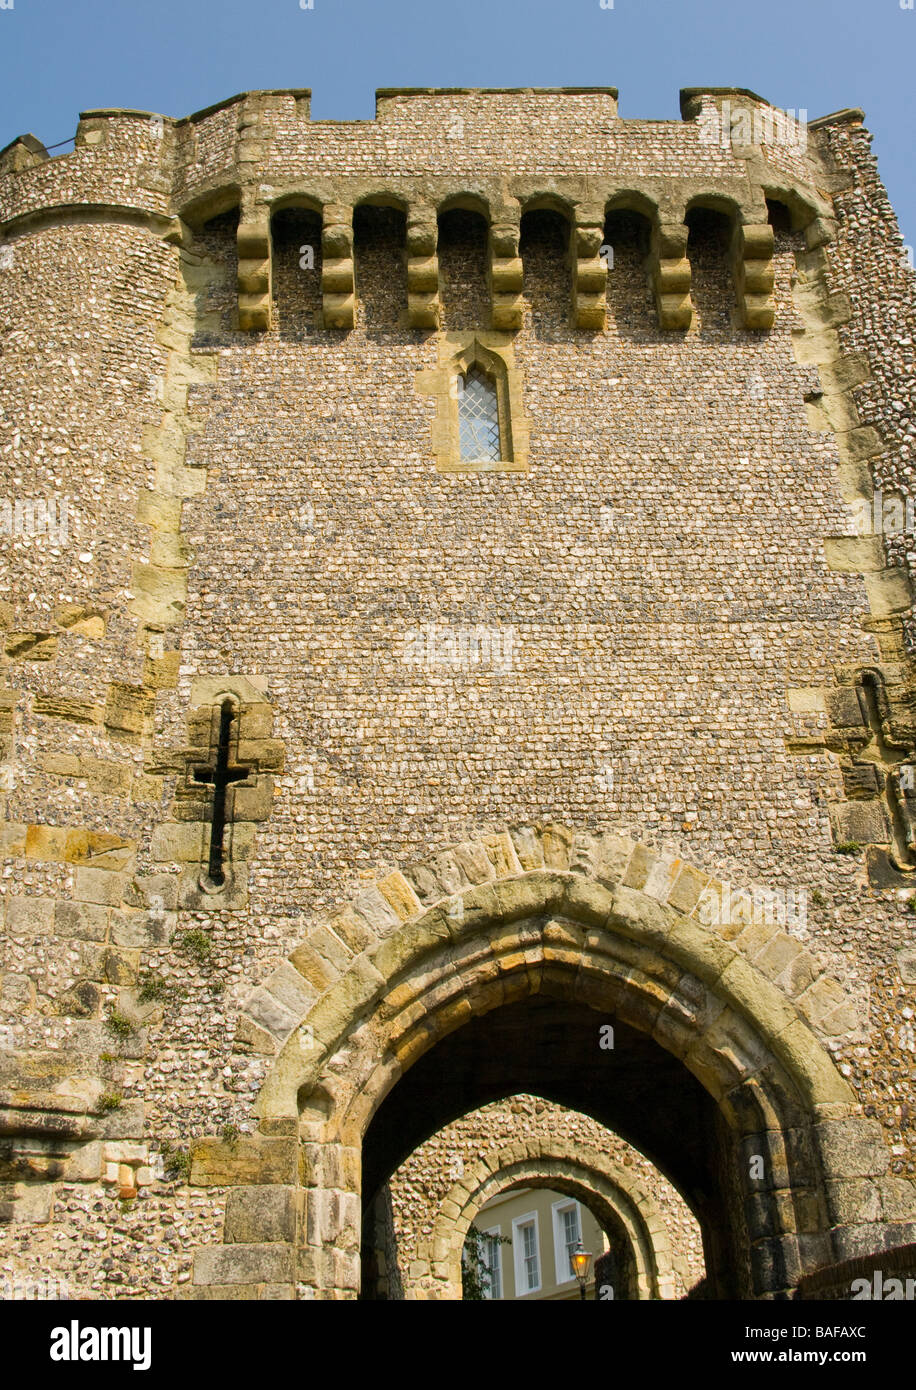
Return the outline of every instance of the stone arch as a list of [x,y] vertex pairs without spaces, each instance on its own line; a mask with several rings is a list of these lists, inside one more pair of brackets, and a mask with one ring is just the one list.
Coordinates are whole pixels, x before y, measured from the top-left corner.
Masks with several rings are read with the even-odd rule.
[[[660,1232],[658,1265],[666,1279],[664,1297],[681,1297],[705,1277],[698,1220],[686,1200],[644,1155],[585,1113],[552,1102],[537,1094],[518,1093],[462,1114],[419,1145],[393,1173],[373,1203],[366,1206],[363,1261],[364,1297],[460,1297],[460,1271],[454,1267],[450,1289],[447,1259],[454,1219],[484,1182],[515,1164],[532,1164],[532,1171],[516,1181],[567,1191],[568,1183],[585,1181],[586,1189],[572,1193],[597,1214],[586,1171],[570,1172],[570,1164],[580,1163],[624,1190],[616,1206],[637,1203],[645,1217],[631,1213],[630,1226],[644,1224],[649,1235],[642,1248],[647,1252],[654,1232]],[[608,1207],[601,1216],[610,1245],[622,1257],[617,1298],[660,1296],[645,1283],[641,1294],[637,1287],[638,1264],[631,1229]],[[654,1257],[648,1252],[641,1267],[651,1270]],[[511,1175],[499,1181],[512,1186]],[[454,1246],[460,1255],[461,1237]]]
[[[619,848],[622,870],[633,857],[656,869],[655,880],[637,888],[621,883],[614,871],[594,875],[544,859],[525,868],[502,836],[503,844],[472,843],[456,847],[413,871],[414,884],[396,872],[354,900],[350,911],[386,930],[352,960],[353,969],[337,971],[327,990],[284,1029],[288,1041],[261,1095],[261,1114],[296,1113],[284,1061],[297,1056],[295,1092],[319,1080],[319,1053],[299,1067],[295,1028],[306,1025],[315,1039],[324,1038],[323,1058],[330,1057],[346,1040],[356,1002],[378,1003],[387,984],[403,984],[411,963],[423,960],[446,941],[473,936],[473,927],[487,920],[508,924],[538,912],[565,910],[589,924],[605,925],[616,905],[630,908],[634,919],[623,935],[648,945],[667,936],[669,949],[679,961],[693,963],[698,979],[721,979],[730,968],[739,981],[745,966],[752,971],[761,1002],[758,1008],[761,1034],[775,1044],[788,1026],[826,1038],[836,1035],[830,1016],[818,1003],[826,990],[844,1015],[833,1023],[845,1033],[857,1026],[840,983],[829,978],[812,955],[774,921],[755,921],[754,889],[734,890],[678,859],[669,859],[621,836],[595,837],[594,844],[608,856]],[[811,1038],[814,1063],[805,1059],[804,1049],[784,1038],[779,1049],[811,1097],[850,1100],[852,1095],[824,1050]],[[518,870],[502,877],[480,852],[493,848]],[[666,908],[674,914],[667,931],[653,919]],[[803,964],[787,975],[784,951]],[[425,887],[426,908],[415,890],[416,876]],[[791,1018],[784,1012],[792,999],[800,1016]],[[722,903],[722,920],[716,920],[716,903]],[[769,981],[783,980],[785,994]],[[729,937],[728,927],[744,928]]]
[[[750,1296],[771,1296],[794,1286],[801,1275],[863,1246],[885,1248],[909,1237],[916,1201],[905,1224],[857,1219],[856,1200],[878,1191],[889,1157],[877,1125],[866,1119],[824,1044],[859,1027],[853,1003],[800,943],[754,909],[751,894],[736,893],[693,867],[613,832],[592,837],[561,826],[528,826],[446,849],[424,865],[387,875],[307,940],[249,1002],[249,1039],[270,1035],[281,1047],[258,1099],[261,1135],[290,1143],[307,1204],[316,1213],[305,1241],[291,1252],[301,1283],[327,1297],[351,1297],[358,1288],[362,1149],[365,1135],[384,1101],[429,1051],[482,1016],[537,996],[603,1012],[651,1044],[698,1081],[727,1129],[736,1218],[745,1223]],[[763,1156],[765,1178],[752,1186],[745,1173],[748,1158]]]
[[697,315],[701,334],[731,332],[734,297],[739,291],[734,254],[734,247],[742,222],[740,207],[736,200],[724,194],[708,193],[695,196],[689,200],[684,213],[684,222],[687,228],[686,254],[691,271],[691,298]]
[[542,191],[520,196],[519,201],[519,214],[522,218],[526,213],[547,211],[553,212],[562,217],[571,225],[575,222],[575,205],[572,199],[552,191]]
[[761,184],[764,197],[785,206],[791,217],[791,226],[793,231],[803,230],[814,220],[829,214],[829,208],[810,191],[804,190],[795,182],[768,179]]
[[532,195],[521,202],[518,230],[518,255],[522,269],[521,290],[527,302],[532,324],[549,322],[556,326],[568,327],[571,295],[573,266],[576,260],[576,233],[575,210],[569,201],[550,191]]
[[304,333],[318,321],[322,307],[323,232],[324,208],[319,199],[300,191],[290,191],[279,196],[269,207],[269,251],[271,274],[272,319],[284,337]]
[[617,189],[608,196],[605,202],[605,216],[612,212],[623,211],[637,213],[647,220],[653,228],[661,221],[659,203],[648,194],[636,188]]
[[208,190],[191,198],[180,205],[178,211],[180,218],[192,228],[196,230],[212,218],[242,207],[242,186],[236,182],[229,182]]
[[395,191],[380,188],[360,195],[354,200],[354,210],[359,207],[370,207],[384,209],[388,209],[402,213],[407,218],[410,213],[410,202],[408,198]]
[[739,199],[729,194],[713,189],[710,189],[696,193],[689,198],[684,209],[684,222],[692,212],[699,209],[720,213],[734,223],[740,223],[746,220],[744,210]]
[[474,213],[482,217],[489,227],[491,220],[491,206],[489,198],[483,193],[466,190],[451,193],[442,197],[437,203],[435,209],[438,218],[448,213],[458,211]]
[[356,325],[371,331],[397,329],[402,322],[403,308],[408,299],[406,238],[408,209],[406,200],[385,193],[370,193],[354,204],[352,215],[353,260],[357,310]]
[[[528,1156],[519,1158],[513,1143],[496,1146],[476,1161],[461,1179],[457,1179],[437,1211],[431,1232],[417,1243],[417,1261],[440,1273],[427,1297],[449,1299],[461,1298],[461,1253],[467,1233],[479,1210],[497,1193],[518,1184],[547,1186],[574,1196],[590,1207],[605,1231],[613,1222],[623,1226],[636,1262],[638,1298],[645,1299],[672,1298],[674,1278],[671,1250],[662,1214],[652,1196],[622,1166],[591,1146],[577,1144],[560,1135],[544,1135],[528,1141]],[[449,1214],[457,1207],[458,1216]]]
[[653,283],[657,278],[657,265],[651,250],[658,245],[659,229],[659,211],[657,205],[645,195],[635,190],[625,190],[614,194],[606,203],[604,217],[604,240],[609,249],[606,253],[608,268],[607,299],[609,320],[622,335],[655,331],[656,307],[653,301]]
[[304,190],[295,189],[282,192],[268,204],[268,215],[271,220],[276,213],[292,209],[299,209],[316,214],[319,218],[323,216],[325,204],[321,197],[310,193]]
[[527,307],[522,316],[539,330],[549,324],[552,331],[569,327],[575,270],[578,258],[576,207],[572,200],[550,189],[536,190],[518,197],[516,246],[518,274],[517,289],[523,296]]
[[441,200],[436,209],[439,302],[442,326],[447,330],[472,330],[489,323],[492,317],[491,252],[492,221],[490,203],[481,195],[468,192],[452,194]]

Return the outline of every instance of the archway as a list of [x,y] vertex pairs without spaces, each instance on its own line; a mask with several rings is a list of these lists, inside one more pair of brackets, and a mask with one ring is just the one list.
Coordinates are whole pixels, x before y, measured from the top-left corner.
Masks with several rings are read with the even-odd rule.
[[[654,1194],[647,1179],[648,1163],[587,1117],[529,1096],[474,1111],[438,1135],[432,1152],[425,1145],[394,1175],[384,1196],[391,1202],[400,1287],[406,1299],[461,1299],[461,1252],[470,1226],[494,1195],[514,1187],[546,1187],[572,1196],[590,1209],[613,1245],[627,1248],[623,1264],[632,1263],[632,1288],[621,1286],[614,1295],[619,1298],[673,1298],[686,1284],[675,1275],[672,1229],[679,1231],[688,1208],[657,1174]],[[444,1154],[468,1152],[468,1162],[444,1163]],[[480,1135],[489,1131],[493,1137],[481,1146]],[[694,1272],[694,1280],[703,1276],[702,1264]]]
[[[579,1049],[577,1077],[554,1071],[551,1098],[583,1110],[634,1143],[689,1196],[703,1226],[710,1283],[719,1297],[774,1297],[789,1293],[803,1274],[868,1243],[875,1249],[896,1244],[913,1223],[860,1222],[849,1201],[889,1164],[879,1127],[866,1119],[819,1039],[855,1026],[838,985],[777,923],[742,917],[741,898],[689,866],[614,834],[591,836],[552,826],[523,829],[454,848],[404,875],[390,874],[334,920],[354,943],[330,979],[320,997],[274,1028],[286,1038],[259,1100],[262,1135],[298,1139],[300,1199],[311,1214],[292,1251],[298,1281],[316,1297],[353,1297],[359,1287],[360,1189],[382,1181],[399,1144],[412,1146],[456,1114],[492,1095],[534,1088],[521,1051],[500,1044],[521,1030],[531,1058],[552,1031]],[[615,1030],[614,1056],[627,1084],[608,1087],[581,1050],[607,1025]],[[660,1086],[679,1108],[664,1114],[646,1100],[645,1087]],[[198,1282],[218,1282],[235,1265],[210,1259]],[[283,973],[284,1012],[289,1017],[290,981]],[[712,900],[729,908],[720,916],[709,910]],[[697,1113],[689,1130],[682,1124],[692,1106]],[[246,1270],[257,1271],[249,1246]]]
[[[605,1234],[614,1236],[613,1244],[634,1252],[625,1259],[633,1268],[633,1291],[628,1296],[621,1282],[617,1297],[681,1298],[706,1277],[699,1224],[685,1199],[645,1156],[587,1115],[531,1094],[516,1094],[467,1113],[440,1130],[410,1154],[388,1180],[367,1213],[364,1264],[371,1264],[362,1295],[381,1297],[432,1298],[461,1296],[457,1268],[444,1263],[462,1242],[454,1219],[464,1210],[470,1219],[491,1198],[487,1184],[508,1182],[507,1170],[518,1167],[526,1186],[555,1186],[570,1178],[583,1186],[576,1196],[597,1216],[597,1208],[586,1194],[601,1192],[605,1218],[612,1207],[617,1216],[604,1221]],[[636,1247],[644,1253],[638,1263]]]
[[489,255],[488,246],[488,218],[478,207],[475,200],[459,200],[460,206],[451,200],[438,214],[438,239],[439,289],[442,307],[443,327],[449,330],[476,330],[490,323]]
[[406,215],[404,208],[367,200],[356,205],[353,214],[353,248],[357,305],[357,325],[371,331],[396,329],[401,325],[402,307],[407,301]]
[[738,212],[731,200],[716,197],[697,198],[690,202],[684,220],[688,228],[687,254],[691,267],[691,296],[699,323],[699,331],[705,337],[716,337],[731,331],[733,317],[736,311],[736,291],[731,247]]
[[658,222],[657,211],[649,212],[641,200],[626,197],[622,203],[616,200],[606,213],[604,232],[608,270],[607,298],[609,318],[620,335],[653,335],[657,329],[651,277],[649,270],[653,228]]
[[567,328],[569,324],[572,281],[572,271],[570,251],[571,217],[567,207],[542,206],[535,200],[537,205],[525,207],[520,218],[519,254],[523,264],[523,291],[529,307],[532,326],[538,332],[559,327]]
[[279,332],[285,337],[299,338],[310,330],[319,319],[322,307],[321,281],[323,261],[322,238],[323,221],[321,207],[311,199],[285,200],[272,211],[270,226],[274,313]]
[[[645,1233],[628,1209],[627,1200],[613,1185],[595,1181],[584,1167],[577,1171],[574,1162],[545,1158],[512,1163],[502,1172],[491,1175],[463,1208],[453,1227],[453,1240],[463,1231],[465,1239],[470,1227],[494,1197],[511,1195],[516,1189],[527,1193],[540,1188],[572,1198],[590,1211],[600,1227],[606,1244],[602,1249],[591,1251],[596,1258],[613,1250],[616,1280],[613,1295],[619,1302],[652,1297],[652,1268],[647,1258],[650,1252],[643,1243]],[[441,1297],[458,1297],[461,1253],[459,1249],[457,1262],[450,1250],[448,1292]]]

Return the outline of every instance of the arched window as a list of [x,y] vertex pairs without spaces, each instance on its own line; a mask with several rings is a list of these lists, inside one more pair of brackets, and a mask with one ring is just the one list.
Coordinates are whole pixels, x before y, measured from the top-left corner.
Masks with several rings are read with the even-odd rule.
[[515,367],[511,338],[506,333],[451,333],[439,335],[437,367],[419,371],[415,378],[418,391],[436,397],[436,418],[431,422],[433,451],[439,472],[524,472],[528,470],[529,426],[524,411],[520,370]]
[[497,460],[501,458],[498,401],[496,383],[481,367],[475,365],[457,379],[460,459],[470,461]]

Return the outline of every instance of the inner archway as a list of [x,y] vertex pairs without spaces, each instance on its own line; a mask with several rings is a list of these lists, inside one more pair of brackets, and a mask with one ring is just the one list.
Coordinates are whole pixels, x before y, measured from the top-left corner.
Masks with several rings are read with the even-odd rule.
[[[570,1293],[569,1280],[557,1274],[560,1243],[565,1237],[556,1208],[569,1208],[570,1200],[553,1202],[544,1193],[563,1194],[593,1215],[590,1236],[595,1237],[595,1218],[603,1233],[589,1248],[596,1261],[607,1248],[613,1253],[615,1298],[668,1299],[685,1297],[705,1276],[699,1225],[685,1200],[644,1155],[586,1115],[531,1094],[517,1094],[463,1115],[414,1150],[380,1190],[365,1214],[362,1297],[405,1299],[457,1299],[462,1297],[461,1250],[472,1224],[485,1231],[494,1224],[486,1217],[488,1203],[496,1202],[496,1227],[516,1244],[517,1233],[505,1215],[522,1217],[529,1204],[537,1208],[534,1237],[538,1259],[555,1273],[549,1298]],[[501,1297],[511,1296],[516,1250],[511,1251],[510,1277],[502,1282]]]
[[[462,1262],[473,1252],[472,1230],[489,1235],[488,1260],[477,1260],[484,1299],[506,1301],[567,1301],[583,1297],[569,1253],[580,1246],[590,1256],[584,1282],[584,1299],[595,1299],[595,1264],[613,1265],[613,1284],[606,1285],[604,1297],[633,1302],[639,1297],[637,1258],[630,1232],[620,1215],[584,1182],[564,1173],[562,1164],[546,1159],[522,1166],[521,1177],[515,1167],[493,1179],[495,1189],[474,1198],[474,1206],[481,1202],[472,1218],[465,1240]],[[566,1219],[571,1235],[567,1241]]]
[[392,1089],[375,1114],[363,1140],[363,1200],[370,1208],[384,1183],[414,1149],[449,1122],[485,1104],[526,1090],[590,1117],[643,1152],[690,1201],[703,1229],[707,1267],[717,1277],[721,1297],[742,1297],[750,1293],[737,1270],[735,1244],[747,1241],[740,1194],[732,1177],[740,1162],[730,1128],[724,1124],[710,1095],[676,1058],[645,1034],[609,1015],[564,996],[562,989],[555,993],[532,993],[478,1015],[426,1052]]

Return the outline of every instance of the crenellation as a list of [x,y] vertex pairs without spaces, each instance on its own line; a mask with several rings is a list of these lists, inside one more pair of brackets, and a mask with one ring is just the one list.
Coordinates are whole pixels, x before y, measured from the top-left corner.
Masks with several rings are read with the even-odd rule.
[[[425,147],[422,177],[427,188],[439,180],[438,207],[455,202],[455,178],[475,186],[498,152],[494,146],[481,164],[462,165],[463,150],[489,138],[494,120],[514,148],[513,175],[523,205],[534,205],[523,184],[533,174],[553,180],[551,194],[575,207],[576,226],[594,226],[601,219],[593,200],[604,184],[604,206],[613,206],[622,188],[641,188],[661,226],[703,197],[732,205],[740,222],[760,220],[753,202],[747,202],[746,178],[769,180],[768,164],[776,160],[782,180],[795,181],[795,209],[821,202],[813,190],[820,172],[817,163],[779,164],[783,146],[765,141],[751,147],[746,168],[734,160],[731,140],[684,146],[684,131],[712,113],[720,117],[728,95],[687,93],[682,101],[685,123],[620,121],[612,88],[594,91],[442,92],[413,90],[381,92],[375,122],[311,122],[306,92],[246,93],[182,120],[125,110],[83,112],[74,151],[36,168],[19,167],[38,157],[34,146],[13,142],[7,163],[18,165],[4,196],[0,178],[0,218],[8,230],[63,205],[105,207],[109,216],[176,216],[196,224],[237,204],[248,249],[240,275],[240,321],[246,330],[266,330],[270,323],[271,254],[266,225],[273,209],[296,193],[330,207],[341,221],[328,223],[329,241],[342,239],[342,209],[355,206],[366,194],[362,179],[366,163],[380,160],[379,138],[386,142],[385,163],[393,170],[423,132]],[[602,267],[590,250],[577,270],[573,321],[587,332],[603,330]],[[329,326],[352,329],[355,311],[345,249],[326,266]],[[495,251],[495,327],[519,328],[519,267],[501,264]],[[668,266],[658,269],[664,326],[687,328],[683,268]],[[746,326],[757,329],[771,326],[766,288],[752,289],[744,311]],[[407,307],[416,327],[431,327],[437,314],[428,283]],[[411,204],[418,174],[389,174],[392,194]],[[504,194],[495,185],[483,194],[492,228],[498,228]],[[748,100],[755,113],[774,110],[738,88],[731,96]],[[659,166],[659,140],[675,161],[670,168]],[[528,168],[522,155],[531,143],[541,162]],[[314,141],[315,165],[296,164]],[[415,284],[432,273],[429,265],[412,270]],[[638,154],[646,139],[652,140],[651,160]],[[750,276],[762,285],[768,277],[760,266]],[[702,152],[714,160],[704,175]],[[576,156],[592,156],[577,169]]]

